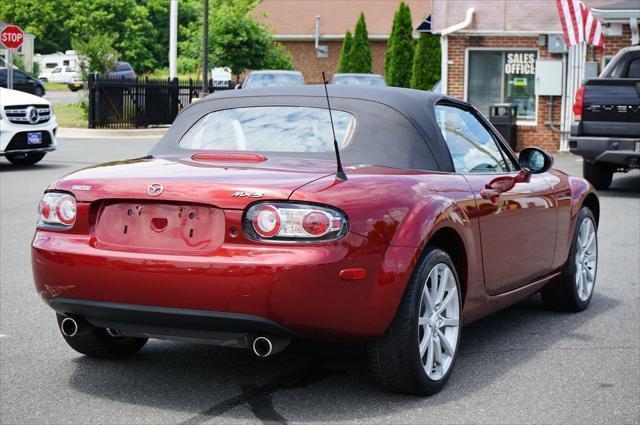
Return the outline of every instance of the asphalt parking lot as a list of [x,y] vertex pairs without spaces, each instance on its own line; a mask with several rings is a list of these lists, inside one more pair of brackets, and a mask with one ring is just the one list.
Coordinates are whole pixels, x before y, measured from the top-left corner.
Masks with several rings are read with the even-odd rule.
[[76,103],[82,101],[82,99],[87,97],[86,91],[82,90],[74,92],[70,90],[66,89],[67,90],[61,90],[47,91],[44,97],[53,103],[67,104]]
[[[640,423],[640,172],[615,176],[611,191],[601,192],[601,220],[599,232],[600,261],[594,298],[588,311],[574,315],[545,311],[539,295],[463,329],[460,357],[447,387],[441,393],[428,399],[384,393],[375,386],[368,372],[364,349],[357,347],[297,343],[279,355],[261,361],[248,351],[153,340],[136,357],[123,361],[96,360],[80,356],[65,344],[56,326],[54,313],[35,295],[32,282],[29,245],[34,230],[36,206],[47,184],[66,173],[96,163],[145,155],[155,139],[105,140],[62,139],[60,149],[32,168],[17,168],[0,158],[0,422],[4,424],[86,423],[99,424],[168,424],[316,422],[381,423],[612,423]],[[564,153],[556,157],[556,167],[577,175],[581,173],[580,159]]]

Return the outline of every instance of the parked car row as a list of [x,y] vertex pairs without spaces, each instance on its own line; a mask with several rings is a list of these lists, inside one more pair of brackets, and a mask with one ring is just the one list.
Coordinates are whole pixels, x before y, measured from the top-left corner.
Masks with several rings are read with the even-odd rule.
[[[235,86],[236,89],[262,88],[273,87],[293,87],[305,85],[303,74],[298,71],[268,70],[256,70],[249,73],[242,84]],[[330,84],[345,85],[386,86],[386,82],[382,76],[378,74],[339,73],[334,75],[328,83]]]
[[[70,67],[58,67],[41,75],[46,75],[49,77],[36,78],[29,75],[23,71],[16,69],[13,70],[13,89],[43,97],[46,92],[43,82],[54,82],[65,83],[70,90],[75,92],[84,88],[85,84],[79,72]],[[130,64],[128,62],[118,61],[114,67],[108,73],[109,78],[122,79],[135,79],[137,75]],[[0,87],[7,88],[7,75],[8,71],[6,67],[0,67]]]

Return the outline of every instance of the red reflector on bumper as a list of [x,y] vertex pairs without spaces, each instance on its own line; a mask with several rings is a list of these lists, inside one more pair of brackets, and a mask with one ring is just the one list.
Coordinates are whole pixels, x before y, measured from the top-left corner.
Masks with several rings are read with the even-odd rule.
[[344,269],[339,272],[339,275],[342,280],[352,281],[357,280],[361,280],[365,278],[366,274],[365,269],[361,268],[352,268],[348,269]]

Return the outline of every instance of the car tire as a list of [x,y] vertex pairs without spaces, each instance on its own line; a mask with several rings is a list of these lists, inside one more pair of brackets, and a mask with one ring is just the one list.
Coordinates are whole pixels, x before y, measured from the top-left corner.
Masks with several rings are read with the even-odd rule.
[[[446,252],[434,247],[428,247],[412,276],[393,320],[383,336],[368,346],[369,361],[372,373],[378,384],[389,391],[420,395],[431,395],[440,391],[448,380],[456,359],[460,340],[461,324],[461,295],[458,274],[450,257]],[[426,296],[427,290],[430,295],[434,282],[444,282],[445,289],[439,294],[440,283],[436,283],[435,295],[429,297],[441,300],[442,306],[441,315],[434,315]],[[431,337],[435,328],[437,337]],[[434,301],[434,308],[439,304]]]
[[34,95],[40,97],[44,96],[45,92],[43,88],[38,86],[39,87],[36,87],[34,91]]
[[15,165],[23,166],[32,165],[36,164],[44,158],[45,154],[44,152],[31,152],[33,153],[15,154],[7,154],[6,157],[8,161]]
[[[69,346],[79,353],[92,357],[103,358],[123,358],[131,356],[137,353],[147,342],[149,338],[139,338],[123,336],[112,336],[106,329],[95,327],[83,321],[82,326],[82,331],[78,331],[76,335],[70,337],[61,332],[61,334]],[[66,316],[61,314],[57,314],[57,320],[59,328]]]
[[592,212],[589,208],[583,206],[577,217],[569,257],[559,278],[541,291],[542,297],[546,306],[553,309],[577,312],[585,310],[588,306],[592,298],[596,280],[598,255],[597,224]]
[[610,164],[598,162],[590,162],[586,160],[583,160],[583,177],[587,180],[598,190],[605,190],[609,188],[612,182],[614,171],[613,167]]

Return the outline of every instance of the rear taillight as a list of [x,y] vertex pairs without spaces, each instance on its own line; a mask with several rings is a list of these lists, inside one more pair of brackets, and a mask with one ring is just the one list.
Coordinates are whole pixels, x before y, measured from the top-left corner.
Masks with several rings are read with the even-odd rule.
[[265,202],[255,204],[248,209],[243,220],[243,228],[245,233],[250,239],[262,241],[285,242],[300,242],[331,241],[339,239],[348,232],[348,222],[346,216],[341,212],[330,207],[284,202]]
[[69,194],[56,192],[45,193],[39,205],[38,212],[38,227],[48,229],[67,230],[73,227],[76,219],[77,211],[77,207],[75,197]]
[[585,87],[584,86],[580,86],[578,90],[576,92],[575,99],[573,107],[573,111],[575,119],[579,122],[581,120],[581,116],[583,112],[583,108],[584,96]]

